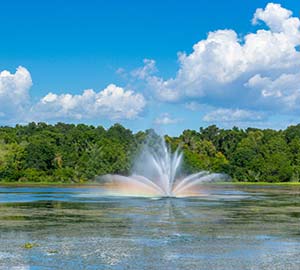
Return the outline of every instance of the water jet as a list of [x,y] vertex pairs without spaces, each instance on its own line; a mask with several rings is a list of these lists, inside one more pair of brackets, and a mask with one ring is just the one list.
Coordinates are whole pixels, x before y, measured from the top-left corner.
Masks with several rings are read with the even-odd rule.
[[176,197],[198,196],[201,195],[201,185],[208,182],[225,181],[229,179],[228,175],[217,173],[211,173],[207,171],[202,171],[192,174],[183,176],[181,168],[183,159],[183,153],[179,147],[173,153],[163,138],[159,137],[158,141],[156,142],[155,146],[146,145],[136,160],[133,168],[133,172],[130,176],[114,175],[108,175],[102,176],[102,180],[104,180],[106,189],[108,193],[113,195],[134,196],[161,197],[167,198]]

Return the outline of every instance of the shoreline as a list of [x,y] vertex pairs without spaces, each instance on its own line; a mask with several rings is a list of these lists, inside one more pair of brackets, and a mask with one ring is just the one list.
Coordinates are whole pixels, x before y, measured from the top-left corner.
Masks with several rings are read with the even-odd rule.
[[266,185],[281,186],[300,186],[300,182],[266,182],[260,181],[262,182],[247,182],[239,181],[241,182],[235,181],[237,182],[233,181],[234,182],[216,182],[211,184],[213,184],[219,185],[217,184],[224,185],[258,185],[262,185],[268,186]]
[[72,188],[81,187],[96,187],[100,185],[99,183],[95,182],[74,183],[70,183],[52,182],[4,182],[0,181],[0,187],[74,187]]
[[[72,187],[74,188],[79,187],[77,188],[84,187],[98,187],[104,184],[100,183],[94,182],[74,183],[70,183],[52,182],[1,182],[0,180],[0,187]],[[300,182],[279,182],[275,183],[267,182],[260,181],[262,182],[244,182],[240,181],[242,182],[221,182],[207,183],[203,183],[203,185],[232,185],[241,186],[239,185],[252,186],[258,185],[263,186],[300,186]]]

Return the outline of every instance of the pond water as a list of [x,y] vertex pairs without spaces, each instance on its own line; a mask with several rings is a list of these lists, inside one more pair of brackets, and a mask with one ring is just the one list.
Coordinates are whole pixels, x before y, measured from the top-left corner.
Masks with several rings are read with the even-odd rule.
[[0,187],[0,269],[32,269],[36,270],[63,269],[190,269],[299,269],[300,261],[300,187],[266,186],[216,186],[205,186],[202,196],[195,198],[163,198],[159,199],[143,198],[106,197],[100,187],[73,188],[39,187]]

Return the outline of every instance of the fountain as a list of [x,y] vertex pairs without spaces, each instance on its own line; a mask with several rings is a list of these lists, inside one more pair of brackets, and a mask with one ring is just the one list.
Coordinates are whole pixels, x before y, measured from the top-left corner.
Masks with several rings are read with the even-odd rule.
[[159,137],[156,142],[155,146],[146,145],[141,153],[136,160],[133,168],[133,172],[131,176],[113,175],[106,175],[101,178],[104,180],[107,192],[112,195],[142,196],[157,197],[176,197],[199,196],[201,193],[201,185],[206,182],[224,181],[228,179],[228,176],[224,174],[214,173],[210,173],[207,171],[203,171],[186,176],[181,176],[181,169],[183,154],[179,147],[173,154],[163,138]]

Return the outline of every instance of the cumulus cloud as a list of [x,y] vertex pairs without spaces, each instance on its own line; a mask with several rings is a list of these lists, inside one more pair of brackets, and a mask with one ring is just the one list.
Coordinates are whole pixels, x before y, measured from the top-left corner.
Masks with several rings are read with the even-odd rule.
[[155,119],[154,123],[158,125],[167,125],[179,123],[182,120],[177,118],[173,118],[167,113],[163,113],[165,114],[162,114],[158,117]]
[[32,81],[31,76],[29,72],[25,67],[19,66],[14,74],[6,70],[0,72],[0,119],[5,120],[10,120],[18,118],[24,113],[26,109],[29,104],[29,90],[32,85]]
[[105,117],[111,120],[130,119],[136,118],[143,110],[146,104],[145,99],[142,94],[136,93],[130,90],[126,90],[113,84],[109,84],[104,90],[97,92],[91,89],[85,90],[80,95],[64,94],[57,95],[53,93],[49,93],[38,102],[32,109],[33,116],[43,119],[75,119],[79,120],[84,119],[97,119],[97,117]]
[[294,35],[298,30],[299,32],[299,22],[298,18],[294,18],[292,17],[292,13],[291,11],[284,8],[282,8],[280,4],[269,3],[266,7],[265,9],[259,8],[256,11],[252,20],[252,22],[254,25],[259,23],[260,21],[265,22],[268,27],[274,32],[290,32]]
[[244,122],[244,121],[248,122],[257,121],[261,121],[266,119],[265,115],[262,113],[238,109],[217,109],[213,111],[206,114],[202,119],[206,122]]
[[282,106],[281,110],[286,112],[293,111],[299,111],[300,107],[300,72],[296,73],[286,74],[285,73],[275,78],[269,77],[263,77],[260,75],[256,75],[250,78],[245,85],[248,88],[253,91],[260,91],[261,96],[257,103],[265,107],[269,105],[278,107]]
[[[300,67],[300,53],[297,48],[300,44],[300,19],[292,16],[292,12],[284,8],[279,4],[270,3],[263,9],[257,9],[252,20],[253,24],[263,24],[264,28],[259,29],[254,33],[250,33],[241,38],[234,30],[227,29],[210,32],[205,40],[201,40],[193,46],[193,51],[189,54],[183,53],[179,54],[180,67],[175,77],[165,80],[157,76],[146,76],[146,80],[149,87],[154,90],[155,94],[160,100],[170,102],[194,101],[227,108],[238,107],[249,110],[255,110],[264,105],[269,110],[293,110],[297,108],[296,104],[298,99],[300,78],[298,71]],[[287,82],[284,86],[283,81]]]
[[144,64],[145,65],[132,71],[131,74],[134,77],[136,77],[140,79],[144,79],[148,78],[148,77],[156,72],[157,72],[156,64],[155,60],[151,59],[144,59],[143,62]]
[[14,74],[5,70],[0,73],[0,118],[2,123],[12,123],[34,121],[58,120],[60,119],[75,120],[96,119],[103,117],[111,120],[134,119],[138,117],[142,112],[146,105],[146,100],[142,94],[133,92],[132,90],[126,90],[113,84],[108,85],[104,90],[97,92],[91,89],[84,90],[82,94],[74,95],[68,93],[59,95],[51,92],[38,101],[40,102],[34,103],[30,95],[29,91],[32,85],[32,81],[30,73],[26,68],[19,66]]

